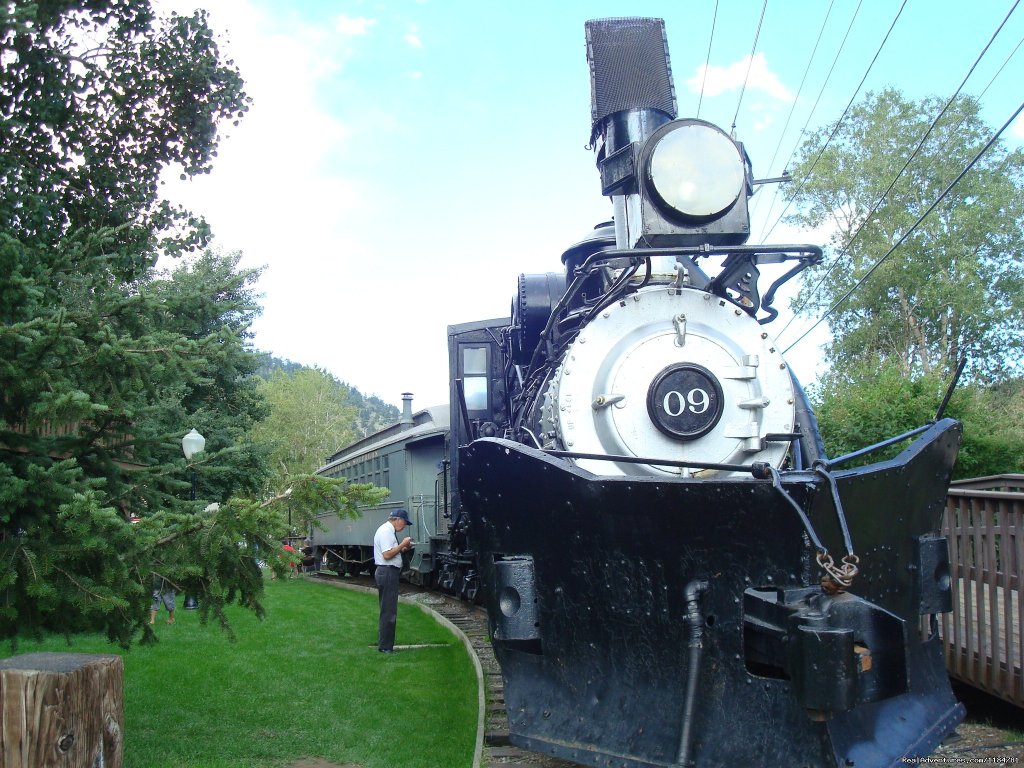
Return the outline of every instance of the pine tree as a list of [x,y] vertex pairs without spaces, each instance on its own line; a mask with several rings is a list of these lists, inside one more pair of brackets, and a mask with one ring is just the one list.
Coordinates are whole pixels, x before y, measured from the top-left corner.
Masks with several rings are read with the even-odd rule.
[[[252,375],[260,362],[250,343],[249,326],[259,310],[253,286],[258,273],[238,269],[238,256],[201,252],[210,235],[202,220],[159,199],[160,174],[171,168],[187,177],[210,169],[221,124],[242,117],[249,103],[237,68],[223,58],[203,11],[157,19],[148,0],[82,0],[77,2],[7,3],[0,11],[0,373],[0,637],[16,639],[19,633],[105,631],[111,639],[126,645],[141,627],[144,642],[154,639],[147,620],[153,578],[166,578],[181,592],[198,596],[205,616],[211,611],[223,622],[223,605],[234,600],[261,613],[257,554],[280,566],[272,556],[287,528],[277,502],[253,497],[267,471],[266,451],[241,439],[267,411]],[[311,514],[321,508],[350,509],[358,495],[338,484],[295,477],[289,499],[297,515]],[[180,438],[193,427],[207,435],[207,450],[186,462]],[[158,258],[182,258],[194,254],[168,273],[155,270]],[[193,501],[190,482],[193,471],[198,482]]]

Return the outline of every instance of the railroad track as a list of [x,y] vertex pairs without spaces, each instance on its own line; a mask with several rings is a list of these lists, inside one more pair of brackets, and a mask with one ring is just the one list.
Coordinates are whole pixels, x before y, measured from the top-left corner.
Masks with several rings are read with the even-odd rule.
[[[481,763],[482,767],[511,766],[522,768],[579,768],[579,765],[552,756],[520,749],[509,743],[509,729],[504,697],[503,680],[489,640],[486,613],[483,609],[446,594],[402,582],[400,586],[400,595],[423,605],[446,619],[466,636],[480,663],[484,678],[486,698],[484,742]],[[988,724],[973,721],[968,719],[930,758],[938,765],[954,765],[975,762],[1009,765],[1024,764],[1024,742],[1020,742],[1018,732],[1000,730]],[[334,580],[376,591],[374,581],[370,576],[337,577],[319,573],[315,575],[326,580]]]
[[482,608],[472,606],[449,596],[431,592],[423,592],[414,598],[452,623],[467,637],[480,663],[484,677],[486,697],[484,743],[481,763],[485,766],[518,766],[522,768],[578,768],[577,764],[539,753],[526,751],[510,744],[508,719],[505,706],[503,681],[499,666],[494,656],[488,635],[486,612]]

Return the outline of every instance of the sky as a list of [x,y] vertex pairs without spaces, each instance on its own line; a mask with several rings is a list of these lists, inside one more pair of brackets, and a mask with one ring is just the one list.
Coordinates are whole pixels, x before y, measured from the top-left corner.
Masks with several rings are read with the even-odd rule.
[[[447,325],[508,315],[519,274],[561,270],[560,254],[612,215],[589,150],[590,95],[583,22],[594,17],[649,16],[665,18],[679,117],[701,117],[734,132],[751,156],[756,179],[781,174],[802,134],[836,120],[855,95],[892,86],[911,98],[952,95],[1013,5],[1010,0],[831,0],[677,0],[673,2],[545,0],[306,0],[294,4],[267,0],[155,0],[158,11],[188,12],[205,6],[225,56],[235,59],[253,99],[252,110],[238,126],[225,126],[212,173],[182,183],[173,170],[166,175],[166,196],[207,217],[220,250],[242,252],[243,267],[261,267],[262,314],[253,327],[255,347],[293,361],[321,367],[364,393],[401,406],[401,392],[413,392],[415,408],[447,402]],[[1024,8],[1013,14],[968,81],[965,92],[983,95],[983,115],[992,127],[1001,126],[1020,104],[1024,52],[1018,52],[995,77],[1024,36]],[[829,232],[801,232],[778,220],[784,207],[769,184],[752,199],[752,241],[825,243]],[[794,347],[787,359],[806,386],[821,372],[820,344],[828,339],[826,323]],[[783,349],[813,321],[798,318],[780,338]],[[1024,122],[1018,120],[1004,137],[1013,146],[1024,140]],[[790,316],[785,310],[767,331],[778,335]]]

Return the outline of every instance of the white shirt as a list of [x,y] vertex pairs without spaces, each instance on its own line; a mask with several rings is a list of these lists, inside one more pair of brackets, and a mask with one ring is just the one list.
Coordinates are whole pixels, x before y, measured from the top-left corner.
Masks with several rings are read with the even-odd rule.
[[401,553],[397,553],[390,559],[386,559],[383,553],[395,547],[400,544],[395,528],[389,518],[377,530],[374,536],[374,561],[376,566],[391,566],[401,568],[402,564]]

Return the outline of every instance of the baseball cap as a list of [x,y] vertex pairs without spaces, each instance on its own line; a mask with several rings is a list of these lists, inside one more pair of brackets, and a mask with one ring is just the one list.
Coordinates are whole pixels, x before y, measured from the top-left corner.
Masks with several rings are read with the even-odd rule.
[[408,512],[404,509],[400,508],[391,512],[389,516],[392,519],[401,519],[405,521],[409,525],[413,524],[409,517]]

